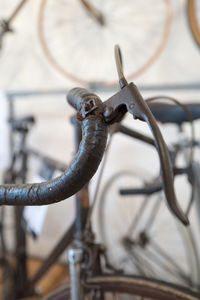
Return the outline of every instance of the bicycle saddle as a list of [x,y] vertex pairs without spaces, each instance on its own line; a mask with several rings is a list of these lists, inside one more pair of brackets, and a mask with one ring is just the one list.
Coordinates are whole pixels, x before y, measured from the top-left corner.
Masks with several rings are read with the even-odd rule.
[[[183,109],[179,106],[172,104],[158,102],[154,103],[148,103],[148,105],[155,118],[162,123],[174,123],[178,125],[180,125],[185,122],[189,122],[187,115]],[[200,104],[196,103],[188,103],[190,104],[185,104],[187,108],[190,113],[193,120],[196,120],[200,118]]]
[[35,118],[31,115],[29,116],[27,116],[16,119],[10,119],[9,122],[11,125],[13,130],[16,131],[20,132],[24,131],[28,131],[30,128],[35,122]]

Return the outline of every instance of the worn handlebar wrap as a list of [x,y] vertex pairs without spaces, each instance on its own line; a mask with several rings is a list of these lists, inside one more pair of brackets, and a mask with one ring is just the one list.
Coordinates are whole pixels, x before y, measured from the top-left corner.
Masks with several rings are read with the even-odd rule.
[[[101,115],[95,115],[91,113],[84,119],[80,121],[82,130],[82,140],[80,144],[79,149],[66,171],[60,176],[52,180],[43,183],[31,184],[6,184],[0,186],[0,205],[43,205],[55,203],[65,199],[71,196],[80,190],[92,177],[96,171],[102,159],[106,145],[108,132],[108,126]],[[80,110],[87,101],[95,96],[101,104],[100,98],[84,89],[73,89],[68,95],[67,99],[76,109]]]

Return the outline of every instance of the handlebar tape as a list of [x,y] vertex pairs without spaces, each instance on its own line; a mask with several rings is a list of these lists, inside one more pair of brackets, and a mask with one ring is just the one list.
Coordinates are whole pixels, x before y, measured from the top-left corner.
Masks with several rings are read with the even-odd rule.
[[77,111],[80,111],[84,103],[88,102],[89,100],[94,99],[100,106],[102,103],[102,102],[99,97],[95,94],[90,92],[87,90],[83,88],[72,88],[74,89],[70,90],[67,96],[67,100],[70,105],[74,107]]
[[[8,184],[0,186],[0,205],[43,205],[55,203],[63,200],[71,196],[80,190],[92,177],[96,171],[102,159],[106,145],[108,132],[108,127],[101,116],[88,115],[87,118],[81,121],[82,135],[82,139],[77,153],[66,171],[60,176],[52,180],[43,183],[31,184]],[[76,109],[80,109],[83,102],[95,96],[101,101],[97,96],[88,92],[84,89],[78,89],[74,92],[69,93],[68,102],[73,105]]]

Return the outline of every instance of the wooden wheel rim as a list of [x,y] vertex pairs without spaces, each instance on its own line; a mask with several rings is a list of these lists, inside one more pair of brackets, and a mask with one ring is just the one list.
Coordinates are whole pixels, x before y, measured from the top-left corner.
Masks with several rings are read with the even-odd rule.
[[[88,81],[74,75],[70,72],[69,72],[59,63],[57,61],[48,48],[47,44],[45,40],[42,22],[43,18],[43,15],[47,1],[48,0],[42,0],[41,3],[39,11],[38,20],[38,27],[37,25],[39,39],[43,52],[50,63],[57,71],[65,77],[80,84],[86,85],[87,84],[92,81]],[[159,43],[155,51],[154,52],[144,64],[136,70],[137,71],[132,72],[125,77],[129,80],[130,80],[140,75],[149,67],[153,64],[153,63],[158,57],[162,51],[166,43],[170,28],[172,16],[171,8],[170,4],[170,0],[163,0],[165,4],[166,8],[166,15],[165,19],[163,32]],[[107,86],[111,86],[118,85],[118,80],[105,82],[99,81],[95,81],[95,83],[99,83],[104,85]]]

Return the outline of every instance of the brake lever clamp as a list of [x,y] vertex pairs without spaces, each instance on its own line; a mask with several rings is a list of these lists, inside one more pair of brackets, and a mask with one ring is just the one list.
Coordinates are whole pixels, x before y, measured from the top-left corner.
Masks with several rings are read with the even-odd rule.
[[143,121],[145,121],[145,116],[144,112],[148,108],[137,88],[133,83],[129,83],[129,84],[125,86],[117,93],[103,103],[103,114],[106,122],[109,123],[119,122],[126,112],[128,111],[133,115],[134,119],[139,119]]
[[106,101],[102,103],[101,108],[106,122],[110,124],[121,121],[124,115],[127,111],[132,114],[135,119],[138,119],[147,123],[153,135],[156,148],[159,156],[162,176],[163,182],[163,186],[168,206],[171,211],[184,225],[188,225],[189,221],[186,214],[182,210],[177,201],[174,189],[173,175],[173,171],[168,149],[166,145],[156,121],[153,115],[136,86],[132,83],[128,84],[124,76],[122,69],[122,57],[121,52],[119,46],[115,46],[115,56],[117,68],[121,90]]

